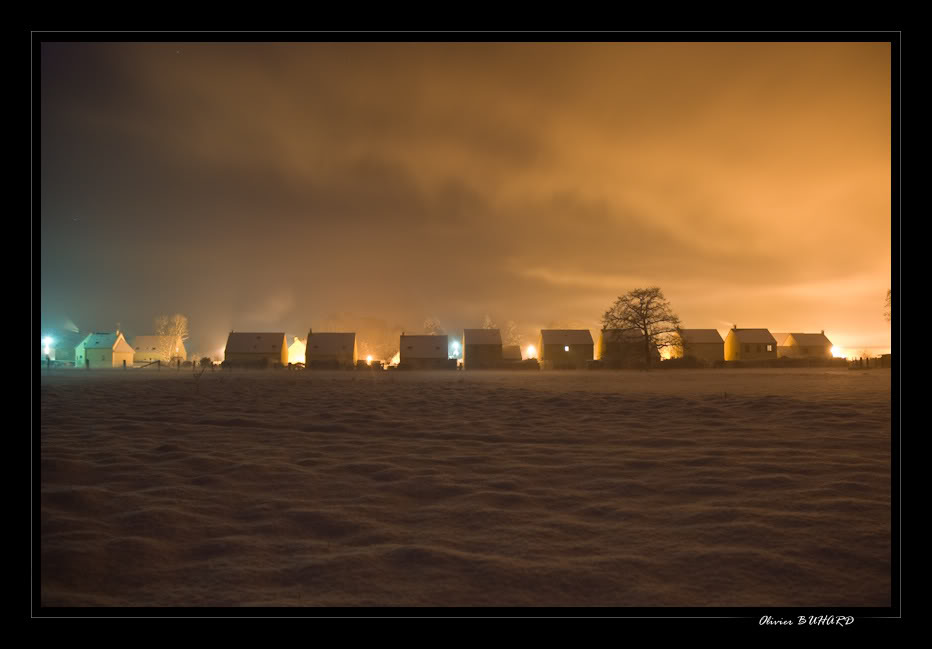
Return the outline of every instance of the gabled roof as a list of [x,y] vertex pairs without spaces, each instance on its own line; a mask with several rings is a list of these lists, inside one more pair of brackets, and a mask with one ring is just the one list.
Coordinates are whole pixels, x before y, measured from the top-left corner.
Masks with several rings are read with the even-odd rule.
[[787,342],[787,338],[789,337],[789,333],[782,332],[780,333],[773,333],[771,334],[775,340],[778,346],[785,346]]
[[352,352],[355,344],[355,340],[356,336],[355,332],[310,332],[306,344],[306,349],[308,354],[338,354],[342,352]]
[[812,334],[808,333],[789,333],[798,346],[803,347],[817,346],[818,347],[831,346],[832,344],[830,340],[822,333],[816,333]]
[[635,329],[603,329],[601,332],[603,342],[616,343],[639,343],[643,344],[644,340],[643,332]]
[[587,328],[582,330],[541,330],[541,336],[542,344],[547,345],[555,344],[560,345],[570,345],[577,344],[590,345],[594,344],[590,333]]
[[480,344],[491,345],[501,345],[502,341],[499,329],[464,329],[464,345],[471,345]]
[[503,360],[515,360],[519,361],[523,359],[522,358],[521,350],[519,345],[505,345],[502,349],[502,356]]
[[128,344],[121,333],[96,332],[89,335],[80,343],[76,347],[83,347],[85,349],[105,349],[122,352],[132,352],[133,350]]
[[224,353],[280,353],[285,342],[285,333],[249,332],[230,332]]
[[735,335],[740,343],[750,343],[777,344],[774,338],[767,329],[734,329],[729,330],[729,335]]
[[131,345],[135,351],[158,351],[163,340],[169,339],[173,339],[177,340],[177,345],[176,352],[183,348],[183,343],[178,336],[141,335],[134,337]]
[[712,343],[721,344],[724,342],[719,332],[715,329],[682,329],[678,331],[685,342],[696,344],[703,344]]

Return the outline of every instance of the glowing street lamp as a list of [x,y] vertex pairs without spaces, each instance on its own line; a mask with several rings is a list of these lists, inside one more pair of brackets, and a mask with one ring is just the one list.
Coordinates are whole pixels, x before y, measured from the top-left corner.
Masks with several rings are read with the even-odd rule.
[[368,355],[366,359],[368,365],[371,365],[373,358],[371,355]]
[[536,358],[536,349],[534,345],[530,345],[527,347],[526,354],[528,359]]
[[49,356],[51,352],[50,347],[53,342],[52,338],[48,336],[43,338],[42,342],[44,345],[44,352],[43,350],[44,355]]

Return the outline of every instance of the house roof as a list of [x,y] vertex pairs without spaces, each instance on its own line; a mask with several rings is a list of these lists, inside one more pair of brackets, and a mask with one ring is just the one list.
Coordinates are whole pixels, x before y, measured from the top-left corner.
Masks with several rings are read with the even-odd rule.
[[522,358],[521,350],[519,345],[505,345],[502,349],[502,356],[503,360],[515,360],[519,361],[523,359]]
[[[180,337],[176,336],[142,335],[133,338],[131,345],[135,351],[158,351],[162,341],[166,339],[177,339]],[[180,351],[183,347],[183,342],[178,340],[178,346],[175,351]]]
[[541,336],[542,344],[547,345],[553,344],[562,345],[580,344],[589,345],[593,345],[591,334],[587,328],[580,330],[541,330]]
[[448,346],[449,342],[447,335],[400,335],[400,353],[403,357],[418,358],[448,358],[449,352]]
[[733,329],[729,330],[729,335],[735,335],[740,343],[752,343],[777,344],[774,338],[767,329]]
[[723,343],[723,339],[716,329],[681,329],[680,334],[684,341],[694,344],[699,344],[714,343],[719,344]]
[[797,345],[801,347],[817,346],[818,347],[831,346],[832,344],[830,340],[822,333],[790,333],[789,335],[795,340]]
[[84,346],[84,349],[105,349],[123,352],[133,352],[134,350],[130,347],[121,333],[96,332],[89,335],[80,343],[76,347]]
[[771,334],[775,340],[778,346],[785,346],[787,339],[790,334],[785,332],[779,333],[775,332]]
[[306,349],[309,354],[338,354],[342,352],[352,352],[355,344],[356,335],[355,332],[310,332],[306,344]]
[[603,342],[638,343],[643,343],[644,339],[643,331],[632,329],[603,329],[601,332]]
[[473,345],[477,344],[492,345],[501,345],[502,341],[499,329],[464,329],[464,345]]
[[280,353],[285,340],[285,333],[251,332],[230,332],[224,353]]

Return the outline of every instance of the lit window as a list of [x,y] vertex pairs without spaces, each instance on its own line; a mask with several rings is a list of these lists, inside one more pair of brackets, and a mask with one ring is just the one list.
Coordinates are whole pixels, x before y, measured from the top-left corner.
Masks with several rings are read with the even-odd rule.
[[567,352],[569,351],[569,346],[567,345],[568,346],[564,346],[564,351]]
[[767,352],[771,352],[772,350],[772,346],[773,345],[769,344],[767,346]]

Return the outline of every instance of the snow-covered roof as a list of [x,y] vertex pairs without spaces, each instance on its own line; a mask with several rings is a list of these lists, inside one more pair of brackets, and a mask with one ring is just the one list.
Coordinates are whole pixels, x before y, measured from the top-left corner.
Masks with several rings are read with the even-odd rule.
[[783,332],[774,332],[770,335],[772,335],[776,342],[777,346],[785,346],[787,339],[790,334]]
[[121,333],[100,332],[96,332],[88,335],[81,343],[75,347],[83,347],[85,349],[105,349],[123,352],[132,352],[133,350],[128,344]]
[[633,329],[603,329],[601,332],[603,342],[636,343],[643,343],[644,339],[643,333],[639,330]]
[[774,338],[767,329],[733,329],[730,330],[729,335],[734,334],[739,342],[744,343],[777,344]]
[[822,333],[790,333],[789,335],[793,338],[798,346],[803,347],[818,347],[831,346],[832,344],[830,340]]
[[577,344],[590,345],[594,344],[590,333],[588,329],[580,330],[541,330],[541,336],[542,344],[547,345],[557,344],[558,345],[572,345]]
[[720,344],[724,342],[717,329],[681,329],[680,334],[684,341],[689,343],[696,344],[716,343]]
[[251,332],[230,332],[225,350],[225,354],[234,353],[280,353],[285,340],[285,333]]
[[339,354],[343,352],[352,352],[355,344],[355,340],[356,336],[355,332],[310,332],[306,344],[306,350],[308,354]]
[[480,344],[489,345],[501,345],[502,341],[499,329],[464,329],[464,345],[471,345]]

